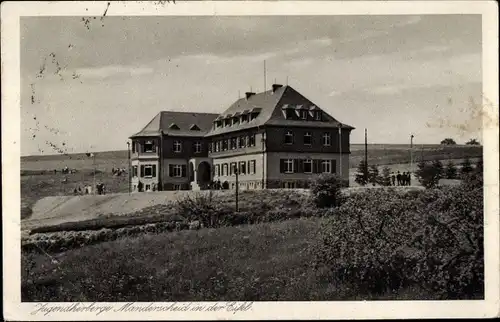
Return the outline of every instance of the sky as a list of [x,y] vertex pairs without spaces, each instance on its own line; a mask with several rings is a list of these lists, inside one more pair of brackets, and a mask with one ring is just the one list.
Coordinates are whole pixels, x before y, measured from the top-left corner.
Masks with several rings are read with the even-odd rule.
[[355,127],[351,135],[351,143],[364,143],[364,127],[368,132],[368,143],[391,144],[407,144],[412,133],[416,144],[436,144],[446,137],[454,138],[460,144],[472,138],[481,139],[477,108],[482,93],[481,34],[481,15],[365,16],[256,16],[237,17],[205,16],[191,17],[157,16],[128,17],[110,16],[85,19],[81,17],[21,17],[21,155],[53,154],[62,151],[70,153],[93,151],[124,150],[129,136],[137,132],[161,110],[221,113],[245,91],[264,91],[264,59],[266,63],[267,88],[274,82],[290,85],[339,121]]

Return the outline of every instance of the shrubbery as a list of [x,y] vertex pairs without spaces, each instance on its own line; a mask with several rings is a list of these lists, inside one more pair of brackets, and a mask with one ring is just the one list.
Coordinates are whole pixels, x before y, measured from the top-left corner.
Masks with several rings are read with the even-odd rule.
[[366,192],[351,196],[323,226],[319,243],[314,246],[315,258],[314,265],[320,275],[334,283],[346,283],[352,286],[352,293],[367,290],[375,294],[392,293],[412,285],[418,285],[444,299],[471,298],[483,294],[484,277],[483,266],[483,199],[480,178],[475,181],[469,181],[459,186],[428,190],[406,194],[399,193],[392,189]]
[[322,208],[336,206],[340,205],[342,198],[341,190],[342,186],[342,182],[340,178],[333,174],[322,174],[313,181],[310,186],[311,195],[316,206]]

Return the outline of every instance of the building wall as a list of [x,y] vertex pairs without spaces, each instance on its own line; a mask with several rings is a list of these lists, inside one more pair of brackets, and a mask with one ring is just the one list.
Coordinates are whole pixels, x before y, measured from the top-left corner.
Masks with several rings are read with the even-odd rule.
[[[339,153],[339,138],[338,129],[332,128],[313,128],[291,127],[270,127],[266,129],[267,136],[266,145],[266,150],[270,152],[291,152],[296,151],[324,153]],[[341,138],[342,142],[342,153],[350,152],[350,130],[343,129]],[[305,132],[310,132],[312,136],[312,145],[305,145],[303,140]],[[290,130],[293,134],[293,144],[285,144],[285,133]],[[330,146],[323,146],[323,133],[329,133],[331,138]]]
[[281,182],[299,182],[302,184],[319,175],[319,173],[281,173],[280,164],[280,159],[310,159],[314,160],[316,159],[321,160],[325,159],[334,160],[336,164],[335,173],[340,175],[340,163],[342,163],[342,177],[345,181],[349,179],[349,154],[342,154],[342,161],[339,154],[329,153],[318,153],[296,152],[268,152],[267,155],[266,165],[267,169],[267,182],[268,188],[279,188]]
[[[162,143],[163,150],[162,154],[163,158],[167,158],[186,159],[193,157],[206,157],[208,154],[208,142],[210,141],[203,137],[182,137],[168,136],[164,136],[163,139],[163,145]],[[181,152],[174,152],[174,141],[178,140],[182,142],[182,148]],[[195,153],[195,148],[194,146],[195,142],[199,142],[202,144],[201,153]]]
[[[131,150],[131,159],[144,158],[149,158],[154,157],[159,155],[159,144],[160,140],[159,137],[147,137],[143,138],[136,138],[132,139],[132,144],[130,148]],[[155,148],[153,152],[143,152],[143,147],[146,141],[152,141],[153,143]]]
[[[162,162],[162,170],[161,170],[163,190],[174,190],[175,185],[180,185],[182,190],[186,190],[190,188],[188,159],[178,158],[172,158],[168,159],[163,159]],[[169,172],[170,168],[170,165],[179,165],[186,167],[185,177],[171,177]]]
[[[262,185],[263,173],[264,168],[264,179],[266,175],[265,170],[267,169],[262,165],[266,163],[264,158],[263,162],[263,154],[265,158],[265,154],[261,153],[251,153],[253,154],[239,155],[235,156],[214,158],[213,163],[214,181],[220,180],[221,183],[227,180],[230,189],[234,188],[236,177],[235,175],[217,175],[215,170],[218,165],[222,172],[223,164],[228,164],[228,171],[232,162],[246,162],[247,174],[240,174],[238,177],[241,189],[260,189]],[[255,160],[255,173],[249,173],[248,164],[250,160]]]
[[[143,190],[146,190],[146,185],[148,185],[152,188],[154,184],[158,185],[160,176],[159,169],[159,162],[158,158],[145,158],[140,160],[136,159],[131,161],[132,170],[137,165],[137,175],[132,174],[131,183],[133,192],[138,191],[137,186],[140,180],[143,184]],[[155,176],[149,177],[141,177],[140,166],[142,165],[152,165],[156,166],[156,171]]]

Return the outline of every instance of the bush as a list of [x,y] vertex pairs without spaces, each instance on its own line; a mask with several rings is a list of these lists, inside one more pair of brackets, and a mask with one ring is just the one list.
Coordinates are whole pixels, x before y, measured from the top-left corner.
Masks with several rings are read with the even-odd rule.
[[310,189],[314,204],[318,207],[322,208],[336,206],[340,205],[342,198],[341,190],[342,184],[341,179],[337,176],[333,174],[320,174],[311,184]]
[[473,298],[483,293],[484,278],[483,265],[483,208],[482,187],[472,184],[464,184],[460,186],[426,190],[409,194],[399,193],[393,190],[369,191],[352,196],[341,206],[335,210],[335,215],[326,221],[321,230],[320,240],[314,247],[315,256],[314,265],[318,272],[333,283],[346,283],[352,286],[353,293],[369,290],[372,294],[395,293],[406,287],[420,286],[441,299]]

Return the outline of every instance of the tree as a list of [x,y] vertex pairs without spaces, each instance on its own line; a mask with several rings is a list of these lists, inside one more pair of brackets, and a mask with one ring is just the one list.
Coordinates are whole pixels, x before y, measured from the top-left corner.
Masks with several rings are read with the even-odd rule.
[[473,171],[473,166],[472,168],[471,160],[468,158],[466,158],[462,164],[461,173],[462,175],[466,175]]
[[391,175],[390,168],[386,166],[385,166],[382,171],[382,174],[380,182],[383,186],[391,186]]
[[457,175],[457,168],[453,161],[449,161],[446,167],[445,173],[445,177],[448,179],[456,179]]
[[368,182],[368,169],[367,165],[364,160],[361,160],[358,166],[357,171],[355,175],[355,182],[363,186],[367,184]]
[[415,173],[417,178],[422,185],[427,188],[431,188],[437,185],[440,179],[443,177],[444,171],[441,161],[436,160],[429,164],[422,161],[418,162],[418,169]]
[[441,161],[439,160],[434,160],[432,163],[432,171],[435,178],[436,183],[440,180],[438,179],[444,178],[445,173],[444,171],[444,167]]
[[465,143],[467,144],[465,145],[480,145],[480,143],[475,139],[471,139]]
[[374,186],[381,181],[380,180],[380,179],[378,167],[375,165],[371,165],[369,171],[369,179],[368,181]]
[[445,145],[456,145],[456,142],[451,138],[446,138],[440,142],[440,144]]

